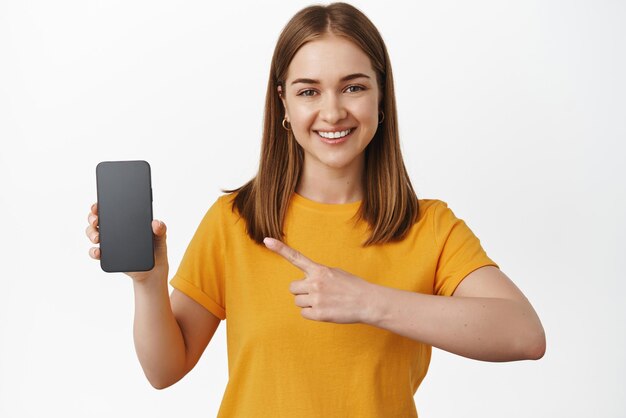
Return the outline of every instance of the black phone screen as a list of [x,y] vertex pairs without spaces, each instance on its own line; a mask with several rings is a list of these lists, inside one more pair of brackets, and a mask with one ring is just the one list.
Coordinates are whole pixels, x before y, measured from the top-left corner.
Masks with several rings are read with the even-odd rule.
[[146,161],[106,161],[98,163],[96,170],[99,234],[100,238],[100,262],[102,270],[106,272],[122,272],[145,271],[151,270],[154,266],[154,253],[153,234],[151,224],[153,218],[152,207],[152,196],[150,166]]

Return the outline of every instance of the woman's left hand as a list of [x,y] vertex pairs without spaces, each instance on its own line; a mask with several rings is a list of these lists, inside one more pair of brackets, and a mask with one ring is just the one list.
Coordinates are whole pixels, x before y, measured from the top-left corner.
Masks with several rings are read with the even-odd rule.
[[305,273],[304,279],[292,282],[289,288],[290,292],[295,295],[295,304],[302,308],[301,313],[303,317],[314,320],[346,324],[365,322],[366,317],[369,306],[368,300],[371,289],[371,284],[363,279],[338,268],[329,267],[315,262],[306,257],[298,251],[278,240],[269,237],[264,240],[266,247],[278,254]]

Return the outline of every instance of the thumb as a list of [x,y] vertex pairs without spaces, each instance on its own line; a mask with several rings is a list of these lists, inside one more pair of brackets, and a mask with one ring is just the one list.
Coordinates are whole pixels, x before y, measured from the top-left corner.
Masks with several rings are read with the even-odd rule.
[[166,232],[167,229],[165,224],[161,221],[155,219],[152,222],[152,226],[154,237],[154,242],[155,260],[156,264],[163,265],[167,265],[168,262],[167,257]]
[[166,234],[167,228],[165,224],[161,221],[155,219],[155,220],[152,221],[152,226],[153,232],[155,236],[155,241],[162,242],[160,241],[164,242],[166,238]]

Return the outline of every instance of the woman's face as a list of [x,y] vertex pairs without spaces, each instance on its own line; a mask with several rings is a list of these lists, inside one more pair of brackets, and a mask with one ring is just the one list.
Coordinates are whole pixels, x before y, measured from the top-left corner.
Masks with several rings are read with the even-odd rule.
[[[290,125],[296,140],[304,150],[306,160],[335,168],[345,168],[355,163],[372,139],[378,127],[379,104],[381,99],[375,72],[372,67],[369,57],[357,46],[347,39],[333,35],[326,35],[302,46],[296,54],[289,65],[285,83],[285,93],[278,87],[285,110],[286,118]],[[322,136],[344,136],[347,130],[349,134],[338,143],[327,143]]]

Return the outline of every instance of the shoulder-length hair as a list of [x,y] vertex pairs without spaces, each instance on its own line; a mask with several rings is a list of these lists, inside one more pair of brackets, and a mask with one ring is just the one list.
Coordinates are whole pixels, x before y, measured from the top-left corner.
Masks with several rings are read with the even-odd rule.
[[258,174],[238,189],[221,189],[227,193],[238,192],[233,200],[231,211],[236,209],[246,222],[248,236],[261,245],[265,236],[283,240],[283,222],[303,166],[304,151],[293,136],[292,132],[284,129],[281,124],[284,117],[282,104],[277,91],[277,85],[285,92],[285,79],[289,65],[297,51],[306,43],[329,33],[347,38],[361,48],[370,58],[382,97],[380,108],[384,113],[384,118],[366,149],[363,177],[363,199],[355,216],[369,223],[370,236],[361,246],[402,240],[419,215],[419,203],[404,164],[400,147],[392,70],[387,50],[380,33],[370,20],[358,9],[346,3],[339,2],[326,5],[315,5],[304,8],[294,15],[281,32],[273,54],[266,96],[262,143]]

